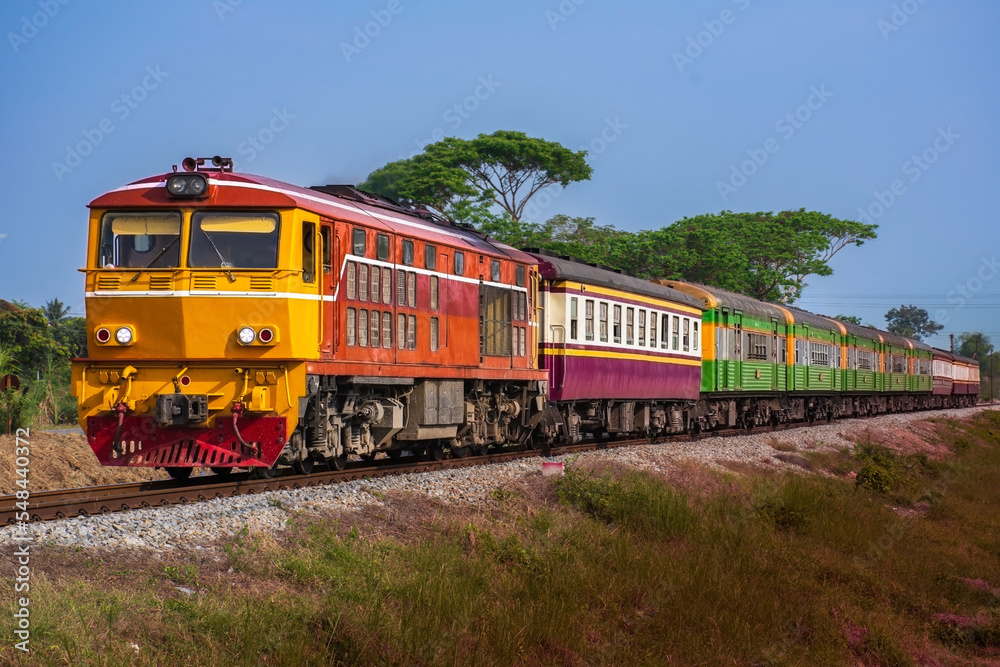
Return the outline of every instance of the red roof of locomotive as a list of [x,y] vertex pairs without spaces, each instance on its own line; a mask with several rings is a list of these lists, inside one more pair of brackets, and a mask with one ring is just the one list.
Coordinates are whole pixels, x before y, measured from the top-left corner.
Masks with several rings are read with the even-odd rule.
[[166,180],[172,173],[161,174],[139,180],[99,196],[89,204],[89,208],[177,208],[181,206],[209,206],[217,208],[302,208],[329,218],[389,231],[399,235],[416,237],[422,240],[488,255],[501,256],[527,264],[537,263],[531,256],[505,244],[487,238],[470,229],[436,222],[402,210],[393,210],[255,175],[211,170],[200,170],[209,182],[209,196],[197,200],[172,198],[166,192]]

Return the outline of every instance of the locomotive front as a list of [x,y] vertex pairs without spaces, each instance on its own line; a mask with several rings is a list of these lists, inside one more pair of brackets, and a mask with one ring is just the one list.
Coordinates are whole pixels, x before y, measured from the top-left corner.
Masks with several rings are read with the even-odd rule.
[[229,159],[187,159],[183,170],[140,181],[103,195],[91,203],[86,276],[86,315],[89,357],[73,362],[73,390],[79,404],[79,421],[102,465],[165,467],[173,477],[186,478],[194,466],[210,467],[222,475],[235,467],[272,468],[297,424],[302,387],[306,386],[305,360],[316,356],[322,331],[322,295],[317,274],[318,222],[282,194],[236,179]]

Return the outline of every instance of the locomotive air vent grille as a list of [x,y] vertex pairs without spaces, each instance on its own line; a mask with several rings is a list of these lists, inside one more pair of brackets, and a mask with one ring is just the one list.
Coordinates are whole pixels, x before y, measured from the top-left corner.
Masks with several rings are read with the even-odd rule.
[[114,275],[109,276],[99,276],[97,282],[97,288],[100,290],[114,290],[118,289],[120,281],[120,276]]
[[193,279],[193,289],[212,290],[216,288],[216,276],[195,276]]
[[260,290],[273,291],[274,287],[274,282],[273,278],[264,276],[251,276],[250,281],[250,287],[254,290]]
[[170,290],[173,286],[173,276],[154,276],[156,275],[150,277],[149,288],[151,290]]

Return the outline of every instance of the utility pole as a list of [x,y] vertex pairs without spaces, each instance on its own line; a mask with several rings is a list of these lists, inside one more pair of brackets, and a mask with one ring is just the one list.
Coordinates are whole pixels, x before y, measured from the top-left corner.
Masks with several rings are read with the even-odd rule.
[[952,332],[950,335],[949,333],[950,345],[950,353],[954,353],[955,349],[954,344],[954,335]]

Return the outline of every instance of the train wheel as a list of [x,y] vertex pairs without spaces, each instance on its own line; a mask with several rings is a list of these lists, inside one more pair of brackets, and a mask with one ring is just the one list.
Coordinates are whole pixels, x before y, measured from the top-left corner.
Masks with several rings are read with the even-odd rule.
[[328,465],[333,469],[340,471],[345,469],[347,461],[347,455],[346,453],[339,456],[335,456],[329,459],[328,460]]
[[258,479],[272,479],[276,477],[278,469],[277,462],[272,467],[256,467],[251,472],[251,477]]
[[361,459],[367,463],[373,463],[376,457],[376,453],[371,453],[367,454],[360,454]]
[[388,457],[392,460],[398,460],[402,456],[403,450],[397,449],[393,450],[389,450],[386,452]]
[[312,458],[307,457],[304,459],[293,463],[293,468],[296,473],[302,475],[308,475],[312,473],[315,463]]
[[427,460],[440,461],[444,459],[444,447],[439,443],[435,442],[427,445],[426,450]]
[[465,458],[469,456],[471,452],[470,447],[466,446],[461,447],[452,447],[450,451],[451,458],[456,459],[461,459]]
[[191,475],[194,468],[188,467],[167,467],[166,471],[171,478],[177,480],[187,480]]
[[210,468],[211,472],[220,477],[225,477],[231,474],[233,470],[232,468],[212,467],[214,468]]

